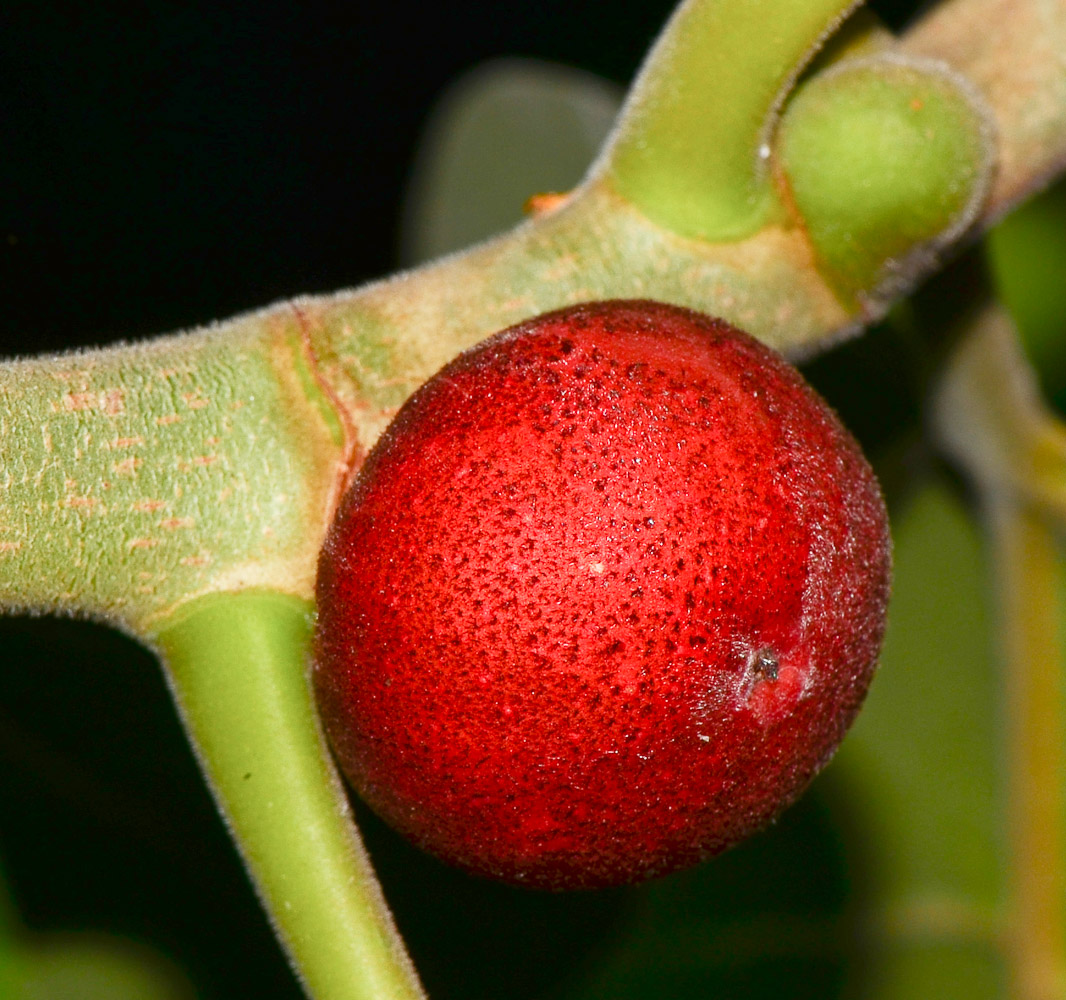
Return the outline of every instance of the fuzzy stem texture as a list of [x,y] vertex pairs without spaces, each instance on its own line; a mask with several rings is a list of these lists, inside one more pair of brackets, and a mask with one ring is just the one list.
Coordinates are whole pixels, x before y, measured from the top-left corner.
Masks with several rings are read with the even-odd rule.
[[156,340],[143,345],[8,363],[0,367],[0,608],[70,611],[103,618],[141,636],[179,603],[209,592],[268,586],[308,599],[312,595],[318,541],[326,527],[348,445],[334,407],[313,376],[313,362],[291,306],[270,313],[238,319],[214,330]]
[[1066,4],[1060,0],[944,0],[905,33],[900,43],[905,51],[914,55],[943,60],[978,89],[991,111],[996,133],[997,171],[991,193],[983,212],[984,225],[989,225],[1066,168]]
[[[733,0],[689,0],[679,6],[657,42],[632,89],[617,130],[596,171],[616,191],[669,231],[709,241],[737,240],[757,232],[781,207],[775,198],[769,169],[771,133],[776,112],[799,73],[858,0],[777,0],[773,3],[736,4]],[[768,18],[773,18],[774,31],[766,31]]]
[[162,627],[154,637],[187,730],[222,813],[235,838],[262,901],[306,991],[317,1000],[420,1000],[424,995],[388,910],[352,819],[342,783],[333,766],[319,724],[307,672],[312,612],[309,603],[271,592],[249,591],[242,594],[213,595],[192,603]]

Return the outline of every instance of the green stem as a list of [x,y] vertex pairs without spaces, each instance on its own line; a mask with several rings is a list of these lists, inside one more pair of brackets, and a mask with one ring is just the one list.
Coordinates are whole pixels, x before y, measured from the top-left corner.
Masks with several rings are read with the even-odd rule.
[[308,603],[269,591],[211,595],[192,603],[154,636],[188,733],[221,810],[237,842],[262,901],[305,989],[316,1000],[416,1000],[424,995],[392,921],[353,822],[343,788],[327,750],[317,717],[308,677],[311,611]]
[[985,100],[993,118],[998,155],[996,176],[982,216],[985,226],[995,221],[1014,205],[1036,191],[1066,167],[1066,5],[1059,0],[941,0],[901,38],[902,49],[913,55],[943,60],[975,86]]
[[599,168],[607,183],[654,221],[678,234],[709,240],[732,240],[749,236],[766,224],[776,210],[769,167],[769,145],[776,111],[804,65],[856,4],[855,0],[767,0],[739,3],[734,0],[689,0],[677,9],[646,61],[622,113],[621,124]]
[[237,318],[222,327],[109,350],[9,362],[0,366],[0,608],[75,613],[104,618],[140,635],[178,604],[205,592],[267,586],[305,597],[312,595],[318,547],[326,529],[346,449],[322,393],[308,372],[310,361],[294,309],[287,304],[272,312]]
[[845,302],[858,302],[867,314],[877,315],[914,282],[943,248],[958,239],[975,220],[988,193],[993,164],[993,147],[985,115],[967,87],[938,64],[907,59],[893,49],[839,62],[805,82],[790,99],[780,125],[776,147],[781,176],[816,253],[820,267]]

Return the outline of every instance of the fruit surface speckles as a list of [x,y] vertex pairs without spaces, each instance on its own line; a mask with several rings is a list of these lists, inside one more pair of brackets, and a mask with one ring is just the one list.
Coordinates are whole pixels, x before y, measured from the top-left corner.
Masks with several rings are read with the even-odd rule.
[[647,302],[605,302],[544,315],[491,338],[452,362],[412,397],[374,450],[341,505],[320,559],[314,681],[323,719],[339,762],[354,787],[381,816],[422,847],[470,871],[542,888],[591,887],[638,880],[696,863],[754,832],[794,800],[833,752],[859,707],[873,672],[882,634],[889,573],[888,523],[878,486],[863,456],[832,412],[776,354],[725,324],[678,308]]

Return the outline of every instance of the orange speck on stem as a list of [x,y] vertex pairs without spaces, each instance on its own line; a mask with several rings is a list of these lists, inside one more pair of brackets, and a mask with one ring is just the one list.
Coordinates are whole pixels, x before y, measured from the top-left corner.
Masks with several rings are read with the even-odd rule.
[[130,457],[114,464],[113,470],[116,474],[123,475],[130,475],[134,473],[137,468],[143,464],[143,459],[136,457]]
[[191,527],[194,523],[193,518],[185,517],[183,518],[170,518],[160,521],[159,526],[160,528],[168,530]]
[[68,393],[62,397],[62,407],[69,412],[81,411],[92,407],[92,399],[90,393]]
[[120,389],[109,390],[104,396],[103,407],[105,413],[112,416],[121,414],[125,411],[124,400],[124,392]]
[[526,201],[523,207],[524,213],[536,217],[541,216],[559,208],[570,200],[570,194],[563,192],[544,192],[531,195]]

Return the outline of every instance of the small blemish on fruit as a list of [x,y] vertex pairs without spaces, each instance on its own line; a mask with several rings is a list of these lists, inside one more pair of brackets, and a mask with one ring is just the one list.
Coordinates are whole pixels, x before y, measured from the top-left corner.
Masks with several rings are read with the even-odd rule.
[[752,654],[750,666],[751,671],[758,676],[772,682],[776,682],[779,674],[779,660],[770,648],[761,648]]

